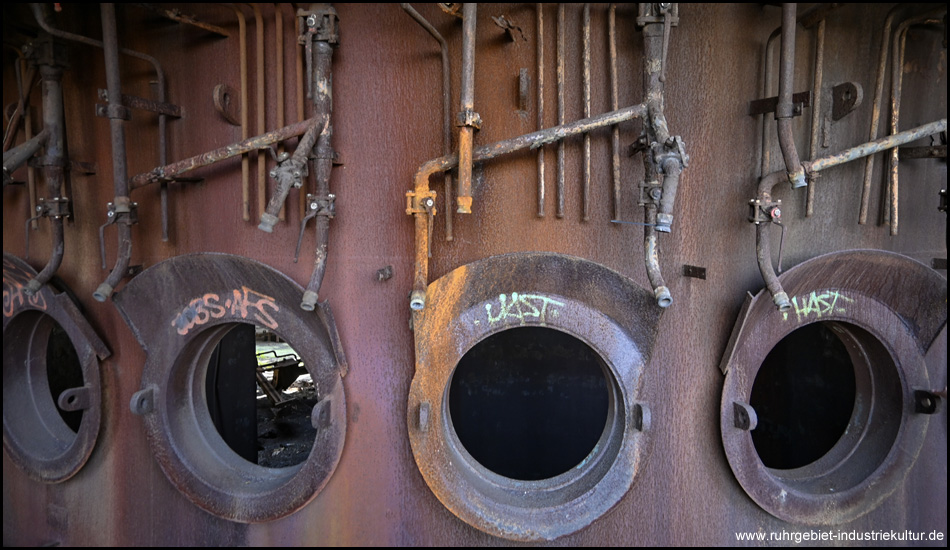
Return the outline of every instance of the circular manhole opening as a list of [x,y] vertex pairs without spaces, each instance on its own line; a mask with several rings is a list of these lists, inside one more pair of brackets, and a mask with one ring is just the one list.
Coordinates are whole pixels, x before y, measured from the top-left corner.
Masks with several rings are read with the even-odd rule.
[[521,327],[495,333],[480,341],[461,358],[451,378],[448,400],[451,423],[462,447],[483,467],[506,478],[529,481],[548,479],[565,473],[579,465],[593,452],[605,429],[610,405],[610,376],[602,359],[590,346],[571,335],[545,327]]
[[217,433],[232,451],[248,462],[267,468],[285,468],[297,465],[307,460],[317,433],[311,422],[311,412],[317,401],[316,389],[300,353],[273,331],[252,324],[236,323],[218,341],[208,359],[205,383],[208,411]]

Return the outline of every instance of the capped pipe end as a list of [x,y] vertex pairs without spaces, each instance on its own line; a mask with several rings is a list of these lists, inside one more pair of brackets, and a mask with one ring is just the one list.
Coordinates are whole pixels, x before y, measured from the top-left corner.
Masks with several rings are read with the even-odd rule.
[[473,198],[470,196],[457,196],[457,206],[458,204],[457,213],[470,214],[472,213],[471,206],[472,208]]
[[42,285],[36,278],[30,280],[24,289],[24,293],[28,296],[32,296],[39,291]]
[[669,214],[657,213],[656,223],[654,227],[655,230],[660,232],[669,233],[671,232],[671,225],[673,221],[673,215]]
[[314,311],[318,300],[318,293],[311,290],[308,290],[304,292],[300,306],[302,310],[309,311]]
[[273,228],[279,220],[278,217],[268,213],[261,214],[261,220],[258,229],[269,233],[273,233]]
[[96,290],[93,294],[94,299],[99,302],[104,302],[113,294],[114,288],[110,285],[106,283],[102,283]]
[[805,174],[804,170],[800,170],[794,173],[788,173],[788,178],[792,188],[796,189],[808,186],[807,185]]
[[657,301],[657,305],[662,308],[668,308],[672,304],[673,300],[671,294],[669,290],[666,286],[659,286],[654,291],[655,297]]
[[791,304],[789,300],[788,295],[784,292],[779,292],[773,295],[773,302],[782,313],[791,309]]
[[425,306],[426,296],[425,291],[421,290],[415,290],[411,292],[410,303],[410,308],[415,311],[419,311],[423,310]]

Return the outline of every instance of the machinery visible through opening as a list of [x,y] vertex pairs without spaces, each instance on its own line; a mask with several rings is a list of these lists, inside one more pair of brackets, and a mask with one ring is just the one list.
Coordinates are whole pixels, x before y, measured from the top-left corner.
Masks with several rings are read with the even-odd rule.
[[[82,387],[84,384],[82,368],[77,352],[65,330],[55,321],[49,318],[50,327],[46,349],[46,374],[51,398],[59,415],[73,433],[78,432],[83,416],[83,410],[65,410],[60,406],[59,399],[61,394],[68,389]],[[68,396],[67,401],[75,401],[76,396]]]
[[758,426],[751,433],[756,452],[766,467],[783,470],[799,468],[818,460],[832,449],[847,429],[854,409],[856,388],[855,369],[847,348],[832,327],[834,323],[813,323],[797,329],[778,342],[767,356],[759,370],[752,387],[751,404],[758,417]]
[[452,426],[462,446],[478,463],[498,475],[519,480],[542,480],[560,475],[583,463],[594,451],[605,430],[611,399],[609,371],[600,356],[586,343],[564,332],[542,327],[519,327],[494,334],[479,342],[461,358],[452,377],[448,391],[448,408]]
[[249,462],[268,468],[285,468],[303,463],[310,454],[317,433],[311,422],[311,412],[318,399],[314,384],[299,354],[291,345],[269,330],[249,324],[237,323],[224,335],[211,353],[208,363],[205,387],[209,413],[218,433],[233,451]]

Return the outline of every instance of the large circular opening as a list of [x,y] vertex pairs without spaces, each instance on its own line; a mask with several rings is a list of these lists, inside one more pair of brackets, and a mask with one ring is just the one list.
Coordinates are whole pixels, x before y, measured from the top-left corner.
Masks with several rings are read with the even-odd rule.
[[795,330],[776,344],[764,361],[753,383],[750,403],[758,417],[758,425],[751,433],[756,451],[765,466],[776,469],[794,469],[815,462],[833,448],[847,428],[851,419],[855,401],[855,369],[847,348],[828,323],[814,323]]
[[[31,309],[20,314],[10,321],[4,335],[4,372],[3,376],[4,396],[4,427],[16,441],[23,443],[37,459],[52,459],[64,452],[75,440],[81,424],[83,414],[82,409],[58,402],[64,391],[83,387],[83,372],[77,351],[63,328],[51,316]],[[67,393],[67,401],[76,397]]]
[[448,392],[448,408],[452,426],[462,446],[480,464],[497,475],[519,480],[541,480],[558,476],[581,464],[594,450],[604,432],[610,407],[609,372],[601,357],[587,344],[564,332],[542,327],[520,327],[499,332],[480,341],[461,358],[452,376]]
[[311,420],[311,412],[318,399],[314,383],[299,353],[287,342],[271,330],[251,324],[236,323],[221,338],[211,353],[207,363],[205,387],[208,410],[216,431],[232,451],[249,462],[266,468],[287,468],[303,463],[309,456],[317,434]]

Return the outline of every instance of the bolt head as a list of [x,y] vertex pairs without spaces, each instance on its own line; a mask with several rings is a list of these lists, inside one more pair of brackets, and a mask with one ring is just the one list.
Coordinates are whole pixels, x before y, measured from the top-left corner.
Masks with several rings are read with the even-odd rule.
[[774,207],[776,208],[771,209],[769,213],[770,215],[773,219],[780,219],[782,214],[780,208],[778,207]]
[[309,204],[311,210],[317,210],[318,206],[319,206],[317,202],[313,202]]
[[115,216],[115,212],[111,211],[110,210],[107,214],[107,217],[111,217],[110,218]]
[[317,25],[317,16],[312,14],[307,17],[306,22],[309,27],[313,27]]

